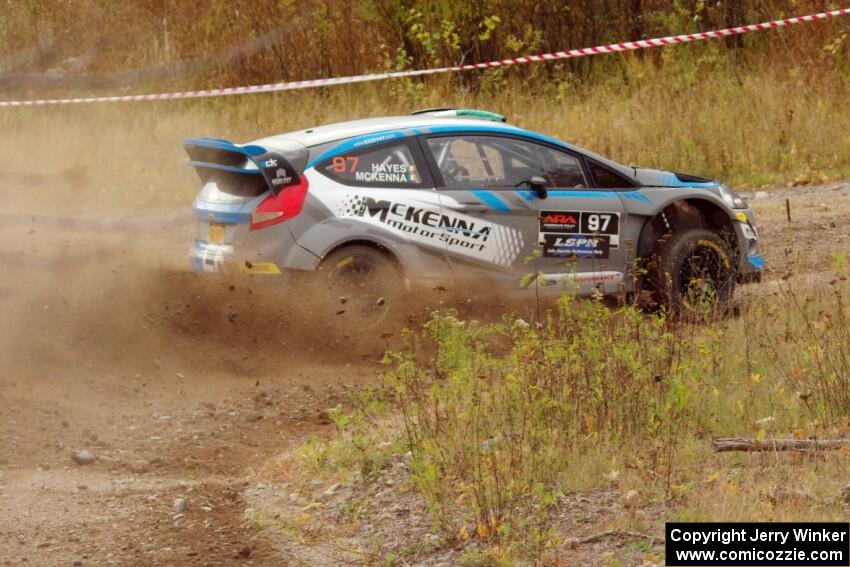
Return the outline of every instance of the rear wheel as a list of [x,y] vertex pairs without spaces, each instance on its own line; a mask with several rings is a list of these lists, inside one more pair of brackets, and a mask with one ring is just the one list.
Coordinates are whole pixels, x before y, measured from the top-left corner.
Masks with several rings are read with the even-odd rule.
[[328,311],[333,311],[330,316],[345,322],[370,326],[383,322],[393,310],[398,310],[403,288],[403,283],[400,267],[390,255],[372,247],[360,245],[353,245],[336,250],[326,257],[319,268],[316,283],[320,292],[320,300]]
[[689,229],[672,235],[659,247],[650,276],[653,290],[659,303],[677,315],[690,315],[702,317],[726,310],[734,294],[736,278],[729,245],[717,232],[703,229]]

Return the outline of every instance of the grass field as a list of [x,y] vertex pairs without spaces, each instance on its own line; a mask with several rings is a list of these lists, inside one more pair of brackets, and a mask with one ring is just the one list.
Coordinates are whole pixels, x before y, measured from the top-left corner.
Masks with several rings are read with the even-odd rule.
[[626,81],[584,85],[569,81],[539,85],[519,84],[500,74],[489,75],[477,93],[461,90],[450,80],[422,83],[397,81],[321,90],[192,101],[151,102],[26,109],[4,109],[0,114],[0,128],[8,134],[0,142],[0,169],[8,176],[42,176],[46,179],[70,182],[75,192],[91,194],[94,203],[155,206],[189,203],[198,187],[194,174],[184,165],[180,139],[191,136],[214,136],[244,142],[266,135],[343,120],[409,112],[425,107],[448,106],[482,108],[506,114],[513,123],[558,137],[625,163],[715,177],[735,186],[760,187],[790,183],[805,184],[850,176],[850,117],[843,105],[850,93],[850,83],[837,78],[814,80],[768,69],[736,79],[732,73],[683,74],[674,66],[657,69],[653,64],[634,61]]
[[[407,473],[390,477],[420,496],[443,546],[466,549],[460,557],[469,565],[559,564],[559,557],[593,565],[627,565],[658,562],[664,521],[842,521],[846,516],[848,450],[820,453],[715,454],[710,441],[717,437],[778,438],[842,438],[850,431],[850,316],[846,267],[837,259],[830,284],[805,291],[794,277],[780,285],[776,295],[742,302],[738,316],[709,324],[677,324],[627,308],[615,309],[566,297],[538,323],[507,316],[500,322],[477,322],[452,312],[437,313],[421,332],[410,333],[406,349],[387,356],[388,369],[374,390],[356,397],[354,413],[335,415],[339,436],[327,441],[314,440],[299,451],[283,479],[320,477],[358,486],[354,494],[369,493],[368,485],[384,483],[388,472],[401,467]],[[613,546],[607,561],[576,545],[589,532],[645,535],[641,545]],[[336,517],[336,542],[357,531],[368,497],[345,513],[320,515],[322,523]],[[575,501],[612,491],[618,495],[609,505],[614,510],[577,525],[582,508]],[[296,531],[310,525],[308,517],[289,524]],[[363,551],[364,556],[380,555],[381,544]],[[421,550],[410,550],[412,562]]]

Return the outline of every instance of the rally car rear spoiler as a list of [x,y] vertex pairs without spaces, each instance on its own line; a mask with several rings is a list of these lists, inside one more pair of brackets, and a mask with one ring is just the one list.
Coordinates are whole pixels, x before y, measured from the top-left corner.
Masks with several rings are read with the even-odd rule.
[[194,167],[202,182],[206,183],[218,170],[240,175],[261,175],[270,191],[276,195],[287,186],[299,183],[301,172],[307,160],[307,148],[294,148],[289,151],[273,151],[258,145],[237,145],[227,140],[208,138],[190,138],[183,141],[184,148],[189,158],[188,164]]

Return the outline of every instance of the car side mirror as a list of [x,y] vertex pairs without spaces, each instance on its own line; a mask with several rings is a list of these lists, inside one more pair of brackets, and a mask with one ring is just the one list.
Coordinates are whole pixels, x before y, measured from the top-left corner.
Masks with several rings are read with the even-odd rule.
[[545,179],[541,176],[533,176],[529,181],[530,188],[536,192],[538,198],[542,199],[546,199],[548,196],[547,183]]

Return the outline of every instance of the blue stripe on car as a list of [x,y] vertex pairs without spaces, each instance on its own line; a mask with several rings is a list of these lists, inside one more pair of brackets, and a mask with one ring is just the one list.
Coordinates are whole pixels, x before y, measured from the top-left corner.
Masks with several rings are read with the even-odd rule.
[[240,146],[236,145],[229,141],[221,139],[201,138],[190,138],[183,141],[183,146],[191,146],[204,147],[229,151],[245,155],[252,156],[260,155],[266,152],[265,148],[256,145]]
[[714,187],[721,184],[717,181],[712,180],[704,182],[681,181],[675,173],[670,172],[665,175],[662,185],[668,187],[688,187],[703,188]]
[[249,223],[251,219],[251,214],[232,211],[226,211],[214,210],[207,208],[193,208],[194,215],[198,220],[228,224],[238,224]]
[[[587,198],[610,199],[615,199],[618,195],[625,199],[637,200],[651,204],[653,201],[647,196],[637,192],[625,191],[621,192],[603,191],[556,190],[548,190],[548,196],[553,197],[570,197]],[[526,200],[530,201],[535,198],[535,192],[524,190],[516,192]]]
[[522,137],[544,142],[564,148],[569,148],[566,144],[558,139],[522,129],[494,126],[466,126],[444,125],[429,127],[430,133],[459,133],[468,132],[505,134]]
[[387,130],[372,133],[367,135],[359,136],[342,142],[311,161],[307,165],[305,169],[311,168],[325,160],[361,147],[407,137],[409,135],[399,130]]
[[497,195],[485,190],[470,190],[469,192],[477,197],[490,207],[497,210],[505,212],[510,212],[511,208],[500,199]]
[[749,263],[754,267],[762,271],[765,267],[765,259],[760,255],[749,255],[747,258]]

